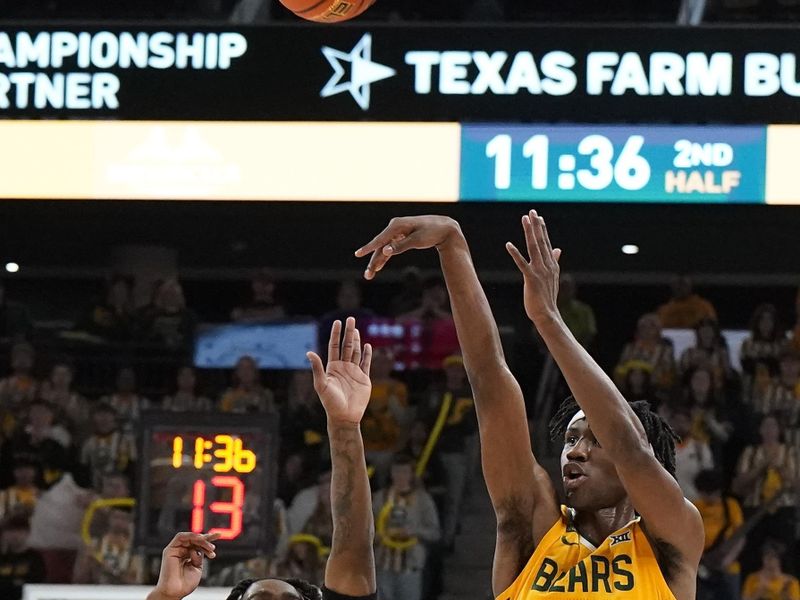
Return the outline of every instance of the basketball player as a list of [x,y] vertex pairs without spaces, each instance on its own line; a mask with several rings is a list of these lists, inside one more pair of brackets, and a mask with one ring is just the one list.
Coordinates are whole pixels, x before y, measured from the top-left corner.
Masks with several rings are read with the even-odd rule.
[[[329,345],[327,370],[318,354],[309,353],[313,371],[315,388],[327,413],[332,465],[331,506],[333,521],[332,547],[327,564],[323,589],[301,580],[271,578],[258,580],[245,580],[236,585],[227,600],[376,600],[376,582],[373,549],[374,526],[371,503],[371,496],[360,426],[371,392],[369,373],[372,355],[371,345],[367,344],[362,348],[360,337],[353,318],[348,318],[342,342],[342,321],[335,321],[332,327]],[[214,541],[219,537],[215,534],[178,533],[163,553],[159,579],[155,589],[148,596],[148,600],[180,600],[193,592],[200,583],[203,557],[211,559],[216,557]]]
[[437,248],[446,281],[464,360],[473,389],[480,430],[483,470],[497,519],[497,532],[492,584],[498,600],[570,599],[603,599],[690,600],[695,598],[696,574],[703,547],[703,527],[697,510],[684,498],[674,476],[674,436],[666,424],[644,402],[629,404],[568,330],[556,308],[560,250],[552,248],[542,219],[533,211],[522,218],[529,261],[510,243],[506,246],[525,278],[525,307],[574,394],[561,408],[553,421],[553,429],[563,440],[561,463],[567,507],[559,507],[552,482],[532,453],[522,392],[506,364],[497,327],[471,261],[469,249],[458,224],[447,217],[428,216],[393,219],[385,230],[355,253],[359,258],[373,253],[364,277],[371,280],[393,256],[412,249]]

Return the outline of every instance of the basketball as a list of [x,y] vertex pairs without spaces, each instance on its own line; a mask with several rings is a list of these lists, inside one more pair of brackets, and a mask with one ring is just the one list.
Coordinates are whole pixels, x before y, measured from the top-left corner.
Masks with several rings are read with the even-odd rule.
[[299,17],[310,21],[326,23],[334,23],[349,20],[361,14],[373,4],[375,0],[280,0],[283,5]]

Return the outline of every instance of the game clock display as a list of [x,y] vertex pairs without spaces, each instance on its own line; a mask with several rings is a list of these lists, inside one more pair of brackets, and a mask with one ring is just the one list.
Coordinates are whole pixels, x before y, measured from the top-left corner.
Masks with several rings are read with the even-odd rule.
[[274,495],[277,454],[277,416],[270,414],[233,415],[155,412],[143,414],[140,444],[142,452],[139,467],[140,496],[137,505],[137,544],[150,550],[160,550],[177,531],[218,533],[227,553],[260,553],[271,546],[272,506]]
[[530,126],[464,125],[462,131],[461,200],[506,200],[683,202],[748,201],[763,196],[765,172],[765,132],[763,127],[576,126]]

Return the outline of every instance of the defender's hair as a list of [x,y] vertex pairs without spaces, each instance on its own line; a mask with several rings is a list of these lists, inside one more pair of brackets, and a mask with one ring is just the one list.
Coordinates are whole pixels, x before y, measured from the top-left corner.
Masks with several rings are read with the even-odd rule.
[[231,591],[226,600],[241,600],[246,590],[253,584],[257,582],[272,579],[282,581],[291,585],[298,591],[304,600],[322,600],[322,594],[320,588],[304,580],[291,578],[287,579],[277,578],[246,579],[239,582]]
[[[675,477],[676,464],[675,445],[679,438],[668,424],[656,413],[651,410],[649,402],[642,400],[628,403],[644,427],[648,441],[652,446],[656,458],[673,477]],[[562,403],[550,422],[550,433],[552,441],[560,441],[563,437],[570,420],[580,408],[573,396],[569,396]]]

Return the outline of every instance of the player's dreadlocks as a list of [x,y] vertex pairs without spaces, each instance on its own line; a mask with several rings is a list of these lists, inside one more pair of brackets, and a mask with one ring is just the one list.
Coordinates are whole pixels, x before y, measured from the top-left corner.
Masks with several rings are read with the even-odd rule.
[[[268,579],[276,579],[292,585],[301,595],[304,600],[322,600],[322,594],[320,589],[306,581],[298,579],[265,578]],[[227,600],[241,600],[246,590],[255,582],[265,580],[263,579],[245,579],[236,584],[228,596]]]
[[[675,445],[679,438],[668,424],[656,413],[651,410],[649,402],[642,400],[629,403],[631,407],[643,426],[648,440],[652,447],[656,458],[674,478],[676,468]],[[562,440],[568,424],[571,419],[580,408],[573,396],[569,396],[564,400],[556,413],[550,421],[550,432],[551,440],[556,441]]]

